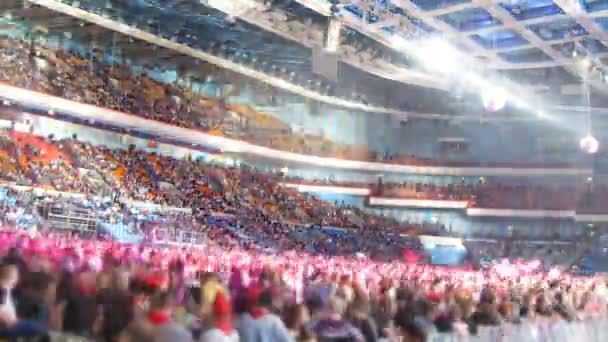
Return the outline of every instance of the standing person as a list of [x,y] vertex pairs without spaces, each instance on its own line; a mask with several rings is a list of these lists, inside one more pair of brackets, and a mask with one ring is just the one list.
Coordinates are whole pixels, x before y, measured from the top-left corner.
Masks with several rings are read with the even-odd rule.
[[189,293],[186,284],[184,270],[184,264],[182,260],[177,259],[169,264],[169,288],[170,292],[174,294],[174,300],[176,305],[183,307],[185,307],[188,302],[189,298],[188,297]]
[[61,300],[65,302],[65,306],[62,325],[65,332],[81,336],[94,336],[93,328],[97,313],[97,300],[96,277],[95,273],[91,271],[87,271],[73,276],[67,280],[68,284],[65,285],[63,297]]
[[272,295],[271,290],[259,291],[259,288],[250,288],[248,293],[249,309],[247,313],[242,314],[238,321],[237,328],[240,338],[242,342],[293,342],[294,340],[287,328],[279,316],[271,312],[272,304]]
[[310,319],[310,315],[306,306],[302,304],[296,304],[289,307],[286,312],[284,321],[292,337],[297,340],[300,340],[306,333],[305,329]]
[[326,310],[320,319],[312,325],[312,329],[315,333],[320,341],[333,341],[356,342],[366,342],[365,338],[360,330],[344,319],[347,304],[344,300],[336,296],[332,296],[329,300]]
[[19,320],[17,313],[17,308],[14,301],[14,291],[19,281],[19,270],[15,265],[9,264],[0,265],[0,338],[6,338],[10,340],[40,336],[44,336],[47,332],[46,327],[39,322],[32,320]]
[[17,267],[9,264],[0,266],[0,327],[5,327],[3,328],[14,326],[17,322],[17,315],[16,308],[13,297],[13,292],[19,280],[19,275]]
[[232,319],[232,309],[229,301],[222,292],[218,292],[213,307],[212,327],[202,335],[200,341],[203,342],[239,342],[239,334],[233,326]]
[[215,273],[204,273],[201,278],[201,301],[200,316],[201,320],[206,323],[211,314],[213,305],[216,297],[218,293],[228,294],[227,290],[220,281],[219,276]]
[[148,322],[153,326],[152,333],[152,337],[151,341],[156,342],[192,342],[192,333],[172,319],[173,310],[172,295],[167,292],[161,292],[154,296],[151,301],[151,308],[147,316]]

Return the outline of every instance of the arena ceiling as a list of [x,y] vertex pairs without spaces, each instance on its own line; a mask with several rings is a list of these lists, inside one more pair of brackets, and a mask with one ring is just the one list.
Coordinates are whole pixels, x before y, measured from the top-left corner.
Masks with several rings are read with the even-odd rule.
[[608,1],[600,0],[391,0],[295,0],[306,6],[322,12],[332,8],[345,18],[351,18],[343,21],[359,31],[370,35],[373,30],[380,30],[382,34],[376,35],[377,39],[390,47],[393,36],[410,38],[438,34],[448,39],[451,43],[479,59],[490,67],[503,70],[520,69],[543,69],[560,77],[566,77],[567,73],[579,78],[581,69],[575,66],[583,60],[598,69],[598,76],[604,77],[605,63],[608,59]]
[[[244,60],[260,65],[269,73],[280,74],[297,84],[323,83],[321,91],[351,99],[365,93],[365,102],[383,103],[388,107],[431,113],[448,113],[455,110],[454,97],[441,95],[443,90],[454,90],[450,85],[416,70],[416,62],[392,44],[395,36],[410,40],[439,35],[492,71],[551,97],[554,104],[582,105],[584,100],[580,93],[562,94],[564,86],[580,85],[583,69],[592,70],[590,78],[594,88],[593,105],[605,107],[608,88],[604,83],[608,68],[608,1],[534,0],[513,0],[504,2],[485,0],[257,0],[67,0],[63,3],[131,25],[204,51],[214,51],[229,60]],[[200,63],[178,52],[156,47],[123,34],[117,35],[110,30],[34,5],[45,1],[2,0],[0,10],[45,27],[54,32],[69,32],[74,37],[119,50],[121,54],[158,64],[178,64],[196,70]],[[343,27],[339,56],[340,80],[334,83],[314,75],[311,61],[314,47],[322,43],[331,10],[337,12]]]

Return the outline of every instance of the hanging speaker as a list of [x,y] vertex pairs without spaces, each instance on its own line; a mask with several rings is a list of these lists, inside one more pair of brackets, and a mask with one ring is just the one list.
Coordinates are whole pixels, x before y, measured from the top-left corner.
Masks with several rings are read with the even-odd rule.
[[329,23],[326,35],[325,44],[325,51],[336,53],[339,47],[340,43],[341,32],[342,26],[341,22],[334,18],[332,18]]
[[313,73],[322,76],[328,80],[336,82],[338,81],[338,57],[336,53],[329,52],[324,49],[313,49],[312,63],[313,69]]
[[327,30],[323,48],[319,49],[317,48],[313,50],[313,58],[312,63],[313,69],[313,73],[322,76],[331,81],[338,81],[338,60],[337,51],[339,47],[342,26],[341,22],[334,18],[331,18]]

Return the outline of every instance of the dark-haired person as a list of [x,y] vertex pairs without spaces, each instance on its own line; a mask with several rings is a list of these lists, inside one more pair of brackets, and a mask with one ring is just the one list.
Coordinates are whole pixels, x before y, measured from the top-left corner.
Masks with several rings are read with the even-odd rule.
[[37,321],[33,320],[19,320],[17,313],[17,307],[13,296],[14,290],[19,280],[19,270],[14,264],[4,264],[0,266],[0,339],[7,338],[10,340],[20,338],[37,337],[46,335],[47,329],[44,325]]
[[248,289],[248,299],[249,305],[248,312],[242,314],[237,322],[237,328],[241,342],[290,342],[294,340],[281,318],[271,311],[272,305],[272,294],[270,290],[261,291],[256,287]]
[[368,302],[360,299],[351,303],[350,307],[349,307],[347,316],[349,320],[354,326],[360,330],[364,337],[366,342],[374,342],[378,341],[379,336],[376,322],[372,319],[369,304]]
[[221,292],[218,292],[213,306],[212,328],[203,333],[200,339],[201,342],[239,342],[239,334],[233,326],[232,317],[232,308],[230,304],[230,300]]
[[365,342],[365,338],[359,329],[345,319],[344,316],[346,309],[346,302],[341,298],[333,295],[329,300],[325,311],[321,318],[313,324],[311,328],[315,333],[319,341],[326,342]]
[[172,295],[167,292],[161,292],[155,294],[150,301],[150,308],[146,315],[146,319],[140,323],[141,332],[148,333],[147,341],[158,342],[192,342],[192,334],[180,324],[174,321],[172,317],[173,311]]
[[427,330],[425,329],[424,324],[420,324],[416,319],[407,318],[406,316],[402,316],[403,319],[398,319],[394,322],[398,331],[397,335],[401,337],[400,342],[426,342],[429,334]]
[[13,296],[14,296],[13,292],[19,281],[19,272],[16,266],[8,264],[0,265],[0,327],[6,328],[13,326],[17,323],[17,311]]
[[296,304],[288,307],[284,315],[284,321],[292,337],[296,340],[300,340],[305,331],[306,326],[310,318],[310,315],[308,309],[305,305],[301,304]]

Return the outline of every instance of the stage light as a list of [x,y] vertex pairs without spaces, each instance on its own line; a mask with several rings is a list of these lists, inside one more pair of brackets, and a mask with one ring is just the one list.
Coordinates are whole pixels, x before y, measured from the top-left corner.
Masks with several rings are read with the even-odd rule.
[[490,89],[483,91],[481,95],[482,102],[485,109],[490,112],[495,112],[499,111],[504,108],[507,102],[507,94],[505,90],[501,88],[490,88]]
[[590,134],[588,134],[588,135],[582,138],[579,143],[579,146],[582,151],[588,154],[594,154],[598,151],[599,147],[599,143],[597,139]]
[[583,58],[578,62],[579,64],[580,69],[585,72],[587,72],[590,68],[592,65],[592,61],[588,58]]
[[[408,47],[408,43],[403,37],[395,35],[394,34],[391,38],[391,43],[394,47],[394,48],[399,50],[401,49],[405,49]],[[359,46],[359,42],[355,42],[354,46],[358,51]]]
[[428,69],[432,71],[447,72],[455,72],[460,66],[459,64],[461,60],[459,53],[455,48],[443,39],[436,37],[424,42],[420,49],[420,58]]

